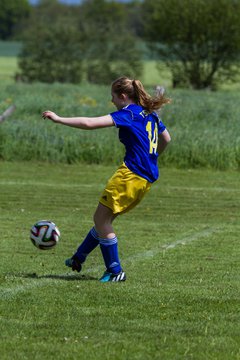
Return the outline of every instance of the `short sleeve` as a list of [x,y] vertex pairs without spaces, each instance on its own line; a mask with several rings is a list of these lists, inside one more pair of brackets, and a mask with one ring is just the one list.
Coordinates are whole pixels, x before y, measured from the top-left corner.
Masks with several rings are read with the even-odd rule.
[[161,134],[166,128],[166,127],[160,119],[158,127],[158,133]]
[[156,112],[154,112],[151,114],[157,118],[158,126],[158,134],[161,134],[166,128],[166,127],[162,121],[161,120],[161,119]]
[[133,115],[131,110],[125,109],[121,109],[121,110],[111,113],[110,114],[114,122],[116,127],[118,128],[123,127],[130,127],[132,124]]

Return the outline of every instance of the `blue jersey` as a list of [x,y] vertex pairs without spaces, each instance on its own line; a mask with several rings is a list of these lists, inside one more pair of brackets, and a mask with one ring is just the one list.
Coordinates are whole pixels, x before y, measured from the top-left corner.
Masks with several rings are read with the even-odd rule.
[[112,117],[116,127],[119,128],[119,140],[125,145],[126,153],[124,159],[126,166],[133,172],[151,182],[156,181],[159,175],[157,161],[158,155],[157,151],[158,139],[158,134],[162,133],[166,128],[155,112],[149,114],[142,106],[131,104],[124,108],[110,114]]

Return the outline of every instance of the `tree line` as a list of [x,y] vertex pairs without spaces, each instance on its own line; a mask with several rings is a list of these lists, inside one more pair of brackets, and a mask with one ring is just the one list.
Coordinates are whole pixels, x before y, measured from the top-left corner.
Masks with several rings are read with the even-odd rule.
[[235,79],[239,66],[240,42],[240,0],[146,0],[140,1],[134,0],[127,3],[120,3],[116,1],[98,0],[83,0],[82,5],[74,6],[65,5],[55,0],[41,0],[37,6],[30,6],[27,0],[1,0],[0,15],[0,36],[1,40],[17,39],[22,41],[23,45],[19,57],[20,77],[23,81],[60,82],[80,83],[84,75],[87,81],[100,84],[108,83],[118,76],[124,74],[131,77],[140,77],[143,69],[143,60],[144,54],[166,64],[172,75],[172,87],[190,87],[194,89],[216,89],[221,82]]

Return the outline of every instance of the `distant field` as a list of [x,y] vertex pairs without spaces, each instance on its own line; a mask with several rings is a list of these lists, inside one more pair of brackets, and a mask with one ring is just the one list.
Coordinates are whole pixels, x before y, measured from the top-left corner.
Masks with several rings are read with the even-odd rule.
[[[16,73],[19,69],[17,63],[17,56],[20,51],[22,46],[20,42],[10,42],[0,41],[0,80],[6,82],[12,82]],[[144,57],[144,66],[143,73],[141,79],[144,84],[148,86],[162,85],[168,88],[172,86],[171,79],[171,75],[167,67],[161,64],[161,70],[157,69],[157,64],[160,64],[155,59],[151,59],[149,55]],[[226,83],[221,85],[221,89],[229,89],[236,90],[240,91],[240,81],[233,83]]]
[[15,57],[5,57],[1,56],[0,59],[0,80],[3,81],[12,82],[14,79],[14,77],[18,70],[17,58]]
[[147,86],[154,86],[159,85],[163,86],[168,89],[171,87],[171,75],[168,69],[162,63],[162,68],[160,73],[157,67],[157,62],[153,60],[145,60],[144,63],[144,69],[143,73],[142,82]]
[[[0,292],[0,330],[1,360],[39,360],[98,360],[102,359],[133,360],[239,360],[240,306],[239,294],[240,290],[239,262],[240,252],[239,235],[240,231],[239,218],[240,198],[239,173],[198,170],[189,171],[161,168],[162,177],[136,209],[116,220],[115,229],[118,235],[121,261],[128,277],[126,283],[100,284],[98,280],[105,268],[98,248],[90,255],[81,274],[71,273],[64,265],[64,260],[71,255],[92,225],[92,214],[104,185],[116,166],[60,165],[0,162],[0,231],[1,235]],[[61,241],[55,250],[45,252],[35,249],[29,239],[29,229],[34,222],[43,218],[49,218],[56,222],[62,233]]]
[[9,82],[13,81],[15,75],[18,70],[17,58],[17,54],[18,54],[21,48],[21,44],[18,42],[8,42],[0,41],[0,81]]
[[0,57],[15,57],[19,54],[21,47],[22,46],[20,42],[12,41],[0,41]]
[[[15,75],[19,70],[17,62],[17,56],[20,51],[21,47],[21,43],[17,42],[8,42],[0,41],[0,80],[10,82],[13,80]],[[156,67],[156,61],[152,60],[144,60],[144,69],[141,80],[147,85],[156,85],[160,84],[166,86],[170,86],[171,81],[169,72],[166,68],[160,75]]]
[[[167,70],[161,75],[157,69],[156,65],[157,65],[156,61],[144,61],[144,68],[141,80],[144,84],[148,86],[157,85],[162,85],[166,87],[169,87],[171,83],[170,73]],[[17,57],[13,56],[0,56],[0,80],[5,81],[5,83],[10,83],[14,81],[15,74],[20,71],[17,61]]]

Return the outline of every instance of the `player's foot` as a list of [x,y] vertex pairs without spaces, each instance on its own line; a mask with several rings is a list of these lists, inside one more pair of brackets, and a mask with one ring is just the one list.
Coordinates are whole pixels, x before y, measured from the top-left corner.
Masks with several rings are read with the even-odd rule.
[[65,260],[65,265],[68,267],[72,268],[72,271],[75,271],[80,272],[82,268],[81,264],[77,258],[73,256],[74,257]]
[[100,282],[115,282],[124,281],[126,280],[126,276],[125,272],[121,271],[120,273],[116,274],[115,274],[105,271],[103,275],[100,279]]

